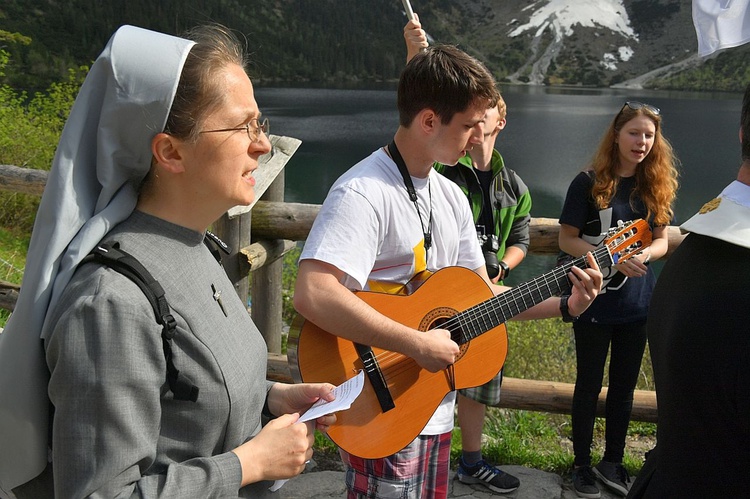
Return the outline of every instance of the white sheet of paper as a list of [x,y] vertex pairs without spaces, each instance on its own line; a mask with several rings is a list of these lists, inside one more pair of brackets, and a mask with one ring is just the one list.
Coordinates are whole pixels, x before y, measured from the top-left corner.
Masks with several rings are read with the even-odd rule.
[[299,422],[305,422],[329,414],[342,410],[349,409],[354,400],[358,397],[363,388],[364,382],[364,371],[360,371],[358,375],[351,378],[335,388],[333,392],[336,398],[330,402],[319,400],[314,404],[300,417]]
[[[354,401],[362,391],[364,384],[364,371],[360,371],[358,375],[349,379],[334,389],[335,400],[328,402],[321,399],[314,404],[299,418],[298,422],[304,422],[319,418],[319,417],[339,411],[349,409]],[[269,490],[273,492],[280,489],[288,480],[285,479],[281,480],[276,480]]]

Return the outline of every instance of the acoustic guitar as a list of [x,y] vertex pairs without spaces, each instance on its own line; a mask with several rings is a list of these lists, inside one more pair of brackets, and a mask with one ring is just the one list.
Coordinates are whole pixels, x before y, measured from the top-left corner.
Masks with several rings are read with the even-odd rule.
[[[453,390],[482,385],[494,377],[503,366],[507,350],[506,321],[550,297],[568,292],[572,287],[567,275],[573,265],[584,269],[589,266],[584,256],[580,257],[496,296],[482,278],[472,270],[461,267],[447,267],[432,274],[410,295],[396,295],[364,291],[356,292],[357,296],[381,313],[403,324],[422,331],[438,328],[449,329],[452,339],[461,347],[456,362],[444,370],[432,373],[422,368],[411,358],[399,353],[358,344],[327,332],[299,315],[294,319],[289,335],[288,358],[293,377],[299,382],[327,382],[338,385],[364,370],[366,375],[364,390],[348,410],[337,413],[337,422],[329,428],[328,435],[342,449],[359,457],[373,459],[390,455],[402,449],[419,435],[444,397]],[[592,254],[601,269],[631,257],[650,245],[652,236],[647,222],[639,219],[611,229],[604,241]]]

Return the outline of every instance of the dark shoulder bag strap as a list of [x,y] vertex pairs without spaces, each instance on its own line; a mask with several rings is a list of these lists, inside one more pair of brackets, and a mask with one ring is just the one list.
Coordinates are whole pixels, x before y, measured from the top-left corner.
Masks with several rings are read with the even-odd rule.
[[199,388],[175,367],[173,360],[172,347],[172,340],[176,333],[176,322],[170,311],[169,305],[162,287],[137,259],[120,248],[118,242],[98,244],[82,262],[93,261],[107,266],[126,276],[140,288],[152,306],[157,322],[162,325],[162,344],[167,367],[167,380],[176,400],[197,401]]

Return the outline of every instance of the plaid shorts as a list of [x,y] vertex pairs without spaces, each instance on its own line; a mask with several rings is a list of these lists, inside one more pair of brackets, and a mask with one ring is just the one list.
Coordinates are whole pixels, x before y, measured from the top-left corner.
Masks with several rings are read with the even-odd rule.
[[438,435],[420,435],[406,447],[397,453],[387,457],[378,459],[364,459],[347,453],[340,449],[340,455],[347,469],[346,474],[347,499],[407,499],[430,498],[442,499],[447,498],[449,476],[451,432]]
[[497,375],[485,384],[481,386],[459,390],[460,394],[475,401],[488,406],[498,406],[500,399],[501,388],[503,373],[503,369],[501,368]]

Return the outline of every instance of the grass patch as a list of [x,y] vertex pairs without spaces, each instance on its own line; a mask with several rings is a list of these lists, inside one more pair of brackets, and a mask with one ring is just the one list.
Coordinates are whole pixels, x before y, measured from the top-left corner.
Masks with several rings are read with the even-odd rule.
[[[511,463],[552,472],[557,472],[569,468],[572,463],[572,457],[559,444],[561,436],[556,418],[540,412],[502,409],[493,408],[489,410],[485,422],[486,443],[484,445],[486,458],[497,463]],[[460,456],[460,427],[454,432],[455,458]]]
[[[486,458],[492,462],[505,465],[512,464],[538,469],[562,475],[569,474],[573,463],[573,458],[570,416],[532,411],[492,408],[488,408],[483,437],[483,452]],[[629,427],[623,464],[631,475],[636,475],[643,465],[644,453],[652,448],[655,442],[656,425],[651,423],[631,422]],[[597,418],[595,424],[592,457],[594,463],[598,462],[604,452],[605,419]],[[459,459],[461,447],[461,430],[457,426],[453,431],[451,457],[454,462]]]
[[[11,229],[0,227],[0,280],[16,284],[20,284],[22,279],[25,266],[27,252],[30,236],[25,233]],[[4,327],[11,312],[4,309],[0,309],[0,328]]]
[[9,282],[20,284],[25,266],[26,255],[30,238],[27,234],[18,233],[14,230],[0,227],[0,279]]

